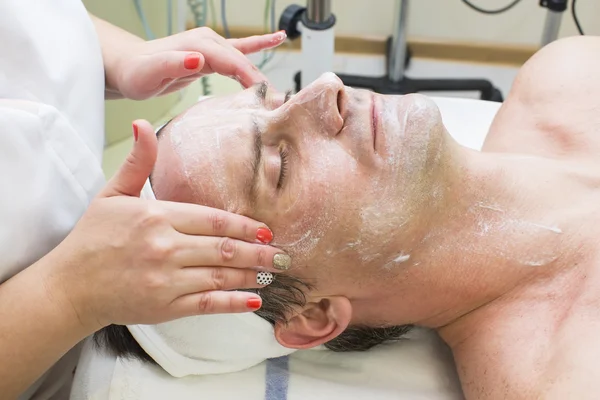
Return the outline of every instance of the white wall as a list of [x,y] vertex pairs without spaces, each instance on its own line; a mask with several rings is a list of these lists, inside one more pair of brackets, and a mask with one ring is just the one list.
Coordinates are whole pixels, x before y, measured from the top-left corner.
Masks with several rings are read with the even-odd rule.
[[[409,36],[447,41],[488,42],[507,44],[537,45],[540,40],[547,10],[539,6],[539,0],[523,0],[514,8],[504,14],[488,16],[478,13],[468,7],[460,0],[409,0],[409,15],[408,26]],[[333,9],[337,19],[336,31],[338,35],[387,36],[392,32],[396,0],[331,0]],[[132,0],[83,0],[92,12],[98,12],[101,16],[118,25],[143,36],[141,25],[135,13]],[[265,0],[226,0],[229,26],[238,26],[263,28]],[[577,0],[578,15],[586,33],[600,35],[600,0]],[[142,0],[152,27],[158,35],[164,35],[166,31],[166,0]],[[564,14],[560,35],[563,37],[577,34],[569,8]],[[476,5],[490,9],[503,7],[513,0],[470,0]],[[277,0],[276,5],[277,18],[287,6],[296,3],[305,6],[306,0]],[[221,26],[220,0],[207,0],[215,6],[217,23]],[[173,0],[174,5],[182,0]]]
[[[537,45],[540,39],[546,11],[538,5],[539,0],[522,0],[520,4],[505,14],[494,16],[482,15],[470,9],[459,0],[410,0],[408,28],[410,36],[445,41],[487,42]],[[337,17],[336,34],[341,35],[372,36],[384,37],[392,33],[396,0],[332,0],[333,10]],[[107,143],[111,144],[130,134],[130,121],[136,118],[144,118],[155,121],[163,116],[179,99],[176,94],[143,102],[136,102],[124,100],[107,102]],[[90,12],[138,35],[143,36],[144,32],[131,0],[83,0]],[[227,0],[227,15],[230,26],[256,27],[262,29],[265,0]],[[588,33],[600,35],[600,0],[578,0],[578,9],[581,22]],[[153,31],[159,36],[166,35],[166,0],[142,0]],[[565,12],[560,36],[568,36],[576,33],[570,12]],[[472,0],[475,4],[491,8],[505,6],[510,0]],[[286,6],[293,4],[295,0],[277,0],[276,13],[278,18]],[[220,26],[220,0],[207,0],[216,6],[215,14]],[[297,0],[297,4],[306,5],[306,0]],[[173,0],[174,5],[186,0]]]
[[[514,8],[504,14],[489,16],[478,13],[469,8],[460,0],[409,0],[409,34],[414,37],[452,41],[476,41],[535,45],[539,43],[547,10],[539,6],[539,0],[523,0]],[[390,34],[393,28],[393,19],[395,0],[332,0],[332,7],[338,22],[336,28],[337,33],[343,35],[364,35],[385,36]],[[264,0],[227,0],[227,17],[230,26],[250,26],[263,27]],[[600,0],[578,0],[577,7],[580,20],[585,29],[591,33],[600,34]],[[561,36],[569,36],[577,33],[570,12],[566,11],[563,17]],[[471,0],[478,6],[492,9],[504,6],[513,0]],[[280,0],[275,3],[278,17],[286,6],[293,3],[305,5],[305,1]],[[220,19],[220,0],[212,0],[217,9],[217,19]]]
[[[460,0],[410,0],[408,28],[411,36],[415,37],[451,41],[486,42],[524,44],[538,45],[547,11],[539,5],[539,0],[524,0],[511,10],[503,14],[490,16],[478,13],[468,7]],[[341,35],[387,36],[392,32],[395,6],[396,0],[332,0],[333,10],[337,17],[336,32]],[[143,31],[134,10],[132,0],[83,0],[92,12],[97,12],[112,22],[118,25],[141,35]],[[227,0],[227,15],[229,25],[262,28],[265,0]],[[600,35],[600,0],[578,0],[577,5],[579,17],[586,33]],[[157,35],[164,35],[166,30],[166,0],[142,0],[151,24]],[[561,31],[561,37],[577,34],[569,9],[564,13]],[[474,4],[490,9],[502,7],[513,0],[470,0]],[[284,8],[293,3],[305,5],[305,0],[277,0],[276,5],[276,15],[280,16]],[[207,0],[216,7],[216,18],[221,26],[220,0]],[[180,1],[173,0],[174,5]]]

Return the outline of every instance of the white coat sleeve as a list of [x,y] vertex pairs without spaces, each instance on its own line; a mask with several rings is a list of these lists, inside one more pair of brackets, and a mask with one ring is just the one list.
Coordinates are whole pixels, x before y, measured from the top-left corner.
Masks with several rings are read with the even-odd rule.
[[27,101],[0,99],[0,186],[2,193],[0,197],[0,284],[36,261],[63,240],[86,209],[92,197],[103,185],[104,179],[99,162],[67,120],[53,107],[39,103]]

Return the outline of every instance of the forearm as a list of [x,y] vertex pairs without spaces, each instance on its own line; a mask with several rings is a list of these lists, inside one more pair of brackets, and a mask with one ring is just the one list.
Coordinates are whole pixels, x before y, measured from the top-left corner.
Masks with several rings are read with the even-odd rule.
[[105,76],[106,82],[105,97],[108,99],[122,98],[117,85],[117,76],[119,72],[119,61],[132,45],[144,42],[143,39],[130,33],[107,22],[90,14],[90,16],[95,26],[101,45],[104,62]]
[[69,350],[92,332],[84,328],[73,308],[59,291],[53,288],[46,277],[51,263],[50,255],[0,285],[0,367],[0,392],[3,399],[15,399]]

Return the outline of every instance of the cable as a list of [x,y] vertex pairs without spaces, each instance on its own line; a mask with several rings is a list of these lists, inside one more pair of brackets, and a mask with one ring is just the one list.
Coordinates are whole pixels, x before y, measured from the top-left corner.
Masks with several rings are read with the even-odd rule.
[[205,75],[200,78],[202,89],[203,96],[207,96],[211,95],[212,91],[210,87],[209,77]]
[[[270,32],[275,32],[275,14],[276,0],[265,0],[264,24],[264,28],[265,32],[268,31],[267,24],[269,17],[269,10],[270,12],[270,21],[271,23]],[[271,51],[272,52],[263,52],[263,58],[261,62],[257,67],[261,70],[274,58],[275,52]]]
[[172,17],[173,19],[172,12],[172,0],[167,0],[167,36],[171,36],[173,32],[172,27]]
[[[211,91],[209,76],[205,75],[200,78],[202,89],[203,96],[208,96],[212,94],[212,89]],[[200,26],[206,25],[207,21],[207,9],[208,7],[207,0],[202,0],[203,5],[202,9],[202,13],[203,17],[202,19],[203,25]]]
[[583,31],[582,27],[577,16],[576,7],[576,0],[572,0],[571,6],[571,10],[572,16],[578,31],[580,35],[585,35]]
[[[263,18],[263,30],[265,33],[268,32],[268,25],[270,6],[270,0],[266,0],[265,3]],[[262,59],[258,66],[257,67],[261,70],[268,62],[267,57],[268,59],[268,55],[267,52],[263,52],[262,55]]]
[[228,27],[226,15],[226,0],[221,0],[221,11],[223,29],[225,34],[226,39],[227,38],[231,38],[230,32]]
[[468,0],[462,0],[465,4],[474,10],[484,14],[499,14],[505,12],[509,10],[518,4],[522,0],[514,0],[513,2],[502,8],[494,10],[489,10],[483,9],[473,4]]
[[[188,5],[192,12],[194,18],[194,22],[197,27],[205,26],[207,19],[207,6],[208,8],[207,0],[188,0]],[[210,83],[208,76],[204,76],[200,78],[200,82],[202,87],[202,94],[205,96],[209,96],[211,93]]]
[[[266,0],[265,4],[264,19],[264,30],[268,31],[269,12],[271,12],[271,32],[275,32],[275,0]],[[222,23],[224,34],[227,39],[231,37],[227,21],[226,10],[226,0],[221,0],[221,11]],[[271,61],[274,56],[273,52],[269,53],[264,53],[262,60],[257,67],[260,69],[262,69]]]
[[212,26],[212,29],[215,30],[217,29],[217,20],[215,12],[215,8],[213,0],[210,0],[210,2],[208,8],[210,13],[210,17]]
[[138,16],[139,17],[145,32],[145,34],[148,40],[152,40],[156,37],[155,36],[150,27],[146,18],[146,16],[141,3],[141,0],[133,0]]
[[207,0],[201,0],[202,6],[202,13],[203,17],[202,21],[202,25],[199,26],[205,26],[207,25],[208,17],[208,5]]
[[204,0],[188,0],[188,5],[191,11],[194,18],[194,22],[197,27],[204,26],[206,21],[205,5],[206,1]]
[[[207,25],[207,15],[210,11],[213,27],[216,23],[215,10],[213,0],[210,0],[210,8],[207,0],[188,0],[188,4],[194,17],[195,25],[199,27]],[[264,28],[265,32],[269,32],[268,24],[270,15],[270,32],[275,32],[276,26],[276,18],[275,14],[276,0],[266,0],[264,14]],[[228,26],[226,12],[226,0],[221,0],[221,11],[222,23],[225,37],[230,39],[231,35]],[[273,51],[263,53],[263,60],[256,66],[261,70],[272,60],[275,54]],[[211,91],[208,76],[203,76],[201,80],[204,95],[210,95]]]
[[[276,0],[271,0],[271,33],[274,33],[276,29],[275,24],[275,16]],[[269,54],[269,56],[266,62],[265,61],[265,65],[273,59],[275,55],[275,51],[273,49]]]
[[274,0],[272,0],[271,7],[271,31],[272,33],[275,32],[275,7],[276,1]]

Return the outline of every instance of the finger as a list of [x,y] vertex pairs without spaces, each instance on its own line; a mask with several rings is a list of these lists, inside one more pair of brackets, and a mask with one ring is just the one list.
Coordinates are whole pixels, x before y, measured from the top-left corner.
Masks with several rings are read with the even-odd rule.
[[135,141],[132,149],[121,167],[104,188],[99,195],[100,197],[123,196],[134,196],[139,197],[141,191],[154,166],[157,155],[157,140],[152,126],[149,122],[142,120],[138,120],[133,122],[134,135]]
[[173,260],[177,265],[190,266],[216,266],[240,268],[262,267],[268,271],[287,270],[291,265],[291,258],[277,248],[265,245],[245,242],[227,237],[199,236],[180,235],[178,251],[173,255]]
[[202,76],[198,74],[195,74],[188,77],[183,78],[175,80],[171,82],[166,86],[162,90],[159,94],[166,94],[178,91],[188,86]]
[[177,271],[177,282],[180,282],[179,287],[182,294],[190,294],[200,292],[219,290],[252,289],[262,288],[273,282],[273,273],[262,271],[255,271],[242,269],[215,267],[188,267]]
[[147,62],[138,71],[138,80],[149,82],[162,82],[167,79],[176,79],[192,75],[201,71],[205,64],[205,58],[200,52],[174,51],[164,51],[149,56]]
[[236,80],[246,88],[261,82],[267,81],[267,79],[249,59],[238,50],[232,46],[226,43],[222,44],[216,41],[212,41],[206,43],[203,47],[203,54],[206,60],[205,65],[204,72],[215,72],[219,74],[227,76]]
[[240,51],[244,54],[249,54],[276,47],[283,43],[287,37],[287,36],[284,30],[277,32],[264,35],[257,35],[244,38],[228,39],[228,43]]
[[266,244],[270,243],[273,237],[272,232],[262,223],[247,217],[222,210],[193,204],[172,202],[161,202],[163,209],[167,212],[167,217],[175,230],[184,234],[191,235],[216,236],[222,237],[224,236],[249,242],[258,242]]
[[180,318],[197,315],[230,313],[239,313],[252,312],[258,310],[262,304],[261,298],[257,295],[249,292],[223,291],[211,291],[191,294],[182,296],[175,300],[171,305],[173,312]]
[[191,81],[189,80],[176,80],[172,82],[171,82],[164,87],[162,89],[159,93],[155,94],[158,95],[163,95],[175,92],[180,90],[190,85]]

